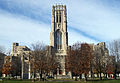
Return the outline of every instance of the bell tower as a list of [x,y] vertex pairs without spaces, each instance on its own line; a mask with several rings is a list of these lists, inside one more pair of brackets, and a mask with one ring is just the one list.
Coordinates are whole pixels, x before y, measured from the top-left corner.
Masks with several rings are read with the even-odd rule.
[[55,55],[57,59],[60,63],[60,74],[65,75],[65,57],[67,54],[68,40],[67,24],[67,13],[66,6],[64,5],[56,5],[52,7],[52,12],[51,25],[50,40],[50,46],[52,46],[54,50],[55,54]]

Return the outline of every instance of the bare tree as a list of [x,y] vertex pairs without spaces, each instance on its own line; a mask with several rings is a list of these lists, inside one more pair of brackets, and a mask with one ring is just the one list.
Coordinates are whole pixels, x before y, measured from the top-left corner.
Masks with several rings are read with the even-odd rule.
[[115,67],[114,76],[115,80],[116,79],[116,75],[120,73],[120,40],[115,40],[111,42],[110,42],[108,46],[110,51],[110,55],[113,56],[115,56],[114,67]]
[[32,50],[33,48],[31,61],[32,67],[32,71],[35,75],[35,73],[39,73],[40,79],[41,80],[45,80],[43,79],[47,77],[45,76],[51,73],[49,72],[54,73],[56,71],[59,64],[60,63],[56,61],[56,58],[54,53],[50,54],[52,53],[49,53],[49,49],[46,48],[49,47],[45,45],[42,43],[38,42],[34,44],[32,44]]
[[[81,74],[82,74],[82,70],[80,65],[81,63],[82,62],[78,59],[80,59],[79,55],[81,55],[80,51],[81,45],[81,43],[76,43],[71,47],[72,48],[68,50],[68,54],[66,58],[66,71],[70,72],[68,71],[72,72],[72,78],[74,74],[75,77],[76,75],[76,79],[74,80],[77,80],[78,73]],[[80,62],[79,63],[79,61],[80,61]]]
[[34,73],[34,77],[35,77],[35,74],[38,73],[39,73],[39,74],[40,78],[39,76],[40,80],[42,79],[42,75],[45,69],[45,63],[46,65],[45,60],[45,54],[46,56],[45,45],[43,43],[37,42],[34,44],[32,44],[32,57],[31,55],[32,59],[31,57],[32,72]]
[[89,47],[91,46],[86,43],[82,43],[84,44],[81,44],[81,50],[82,60],[81,58],[82,62],[82,67],[83,73],[85,74],[85,78],[87,82],[87,74],[89,73],[90,69],[90,64],[93,58],[92,53],[93,52],[91,47]]
[[75,81],[76,79],[77,81],[77,77],[79,74],[81,80],[81,75],[84,74],[85,74],[86,81],[87,79],[87,75],[90,70],[90,63],[92,59],[92,51],[90,46],[86,43],[81,43],[83,44],[79,43],[75,43],[72,47],[71,50],[68,51],[68,56],[65,58],[67,59],[66,66],[67,70],[72,72],[72,75],[73,73],[76,77]]
[[47,54],[46,61],[46,69],[45,70],[47,74],[53,73],[52,74],[51,78],[52,77],[54,77],[54,74],[57,74],[53,72],[56,72],[58,67],[60,64],[57,60],[55,55],[51,55]]
[[103,65],[102,54],[102,49],[98,47],[96,49],[95,47],[94,56],[94,70],[96,74],[97,72],[98,77],[100,73],[100,80],[102,80],[102,76],[101,75],[103,70],[101,69],[103,69]]
[[5,47],[0,45],[0,53],[5,53]]
[[6,74],[7,75],[11,74],[12,69],[11,65],[12,67],[12,63],[10,62],[5,64],[4,65],[2,70],[2,74]]
[[3,53],[5,52],[5,48],[2,46],[0,46],[0,78],[2,75],[2,70],[4,62],[4,57],[7,56]]
[[19,58],[15,56],[5,56],[5,60],[4,63],[5,61],[4,65],[3,63],[2,74],[10,75],[10,73],[12,77],[16,76],[20,76],[21,68],[20,69],[21,64]]
[[113,74],[114,72],[114,59],[113,61],[114,57],[112,56],[108,56],[104,57],[103,61],[104,59],[103,65],[103,69],[104,77],[105,79],[110,75],[108,74]]

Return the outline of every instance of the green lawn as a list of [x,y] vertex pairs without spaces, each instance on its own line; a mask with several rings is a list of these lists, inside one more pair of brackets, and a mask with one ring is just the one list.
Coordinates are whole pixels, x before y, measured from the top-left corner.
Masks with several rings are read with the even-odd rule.
[[[105,80],[103,81],[88,81],[85,83],[120,83],[120,80]],[[5,81],[1,81],[0,83],[33,83],[35,82],[29,81],[23,81],[9,80],[3,80]],[[49,81],[44,82],[40,82],[36,81],[35,83],[84,83],[86,82],[75,81],[67,82],[69,81],[63,82],[64,81],[55,82],[51,81],[53,82],[47,82]]]

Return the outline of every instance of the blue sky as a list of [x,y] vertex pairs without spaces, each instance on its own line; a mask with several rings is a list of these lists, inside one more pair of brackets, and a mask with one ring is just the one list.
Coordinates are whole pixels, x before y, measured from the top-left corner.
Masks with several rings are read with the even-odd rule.
[[67,6],[67,10],[68,30],[68,40],[69,45],[71,45],[76,42],[78,41],[92,43],[104,42],[108,42],[112,40],[119,39],[120,37],[120,0],[0,0],[0,45],[5,46],[6,49],[11,49],[12,44],[13,42],[17,42],[21,44],[21,45],[25,45],[30,46],[30,44],[39,41],[43,42],[48,45],[49,45],[50,37],[51,19],[51,15],[52,5],[61,4],[65,5]]

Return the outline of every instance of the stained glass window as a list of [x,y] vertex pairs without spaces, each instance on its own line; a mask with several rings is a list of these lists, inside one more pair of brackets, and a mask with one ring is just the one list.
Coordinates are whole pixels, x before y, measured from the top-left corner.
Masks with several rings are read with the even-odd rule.
[[58,29],[56,32],[56,48],[58,49],[62,49],[62,34]]

